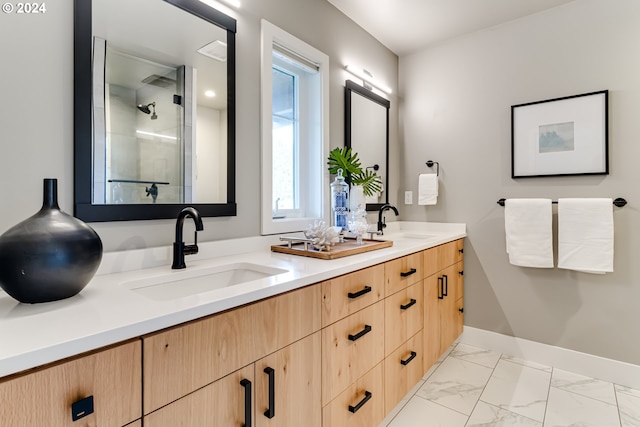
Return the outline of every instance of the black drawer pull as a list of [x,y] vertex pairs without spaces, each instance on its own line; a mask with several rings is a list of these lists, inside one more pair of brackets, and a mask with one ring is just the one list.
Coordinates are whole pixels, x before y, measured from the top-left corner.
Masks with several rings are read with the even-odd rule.
[[356,413],[365,403],[371,399],[372,395],[372,393],[368,391],[365,391],[365,396],[359,403],[354,406],[349,405],[349,411],[352,413]]
[[400,305],[400,309],[402,310],[406,310],[415,304],[416,304],[417,300],[416,300],[412,298],[411,300],[410,298],[410,302],[405,305]]
[[406,272],[402,272],[400,273],[401,277],[407,277],[411,275],[416,273],[418,271],[414,268],[411,268],[410,270]]
[[448,277],[447,275],[443,275],[444,281],[444,288],[443,295],[444,297],[448,296]]
[[363,286],[365,287],[361,290],[355,293],[351,292],[348,293],[348,298],[353,299],[357,298],[372,291],[372,288],[369,286]]
[[411,351],[411,354],[409,358],[404,360],[400,360],[400,363],[405,366],[409,364],[417,355],[418,354],[414,351]]
[[444,281],[443,277],[438,277],[438,299],[443,299],[444,297]]
[[93,413],[94,411],[94,400],[93,396],[89,396],[71,404],[71,408],[72,412],[72,421],[76,421],[80,419]]
[[460,249],[457,251],[461,254],[465,253],[464,252],[464,249],[462,249],[464,248]]
[[268,375],[269,383],[269,405],[268,409],[264,413],[265,417],[270,419],[274,417],[275,413],[275,370],[270,367],[266,367],[263,372]]
[[348,339],[351,341],[355,341],[359,339],[368,333],[372,330],[372,327],[369,325],[365,325],[364,329],[355,335],[351,334],[348,335]]
[[244,411],[245,423],[242,427],[252,427],[252,420],[251,416],[252,404],[252,383],[247,379],[241,379],[240,384],[245,390],[245,406]]

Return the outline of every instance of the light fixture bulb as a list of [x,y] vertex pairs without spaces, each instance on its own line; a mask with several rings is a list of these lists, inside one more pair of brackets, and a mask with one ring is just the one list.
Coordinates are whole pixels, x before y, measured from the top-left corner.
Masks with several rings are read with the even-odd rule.
[[365,87],[370,85],[388,94],[392,94],[392,89],[389,87],[376,81],[372,75],[369,71],[363,69],[361,70],[350,65],[345,65],[345,70],[362,80]]
[[216,95],[216,93],[212,90],[209,90],[205,91],[204,95],[208,97],[215,97]]

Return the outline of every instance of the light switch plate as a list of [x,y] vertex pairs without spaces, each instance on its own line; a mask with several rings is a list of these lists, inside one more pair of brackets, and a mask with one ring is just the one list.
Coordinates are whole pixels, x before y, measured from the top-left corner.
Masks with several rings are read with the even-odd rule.
[[414,202],[412,200],[413,196],[413,192],[411,191],[405,191],[405,205],[410,205]]

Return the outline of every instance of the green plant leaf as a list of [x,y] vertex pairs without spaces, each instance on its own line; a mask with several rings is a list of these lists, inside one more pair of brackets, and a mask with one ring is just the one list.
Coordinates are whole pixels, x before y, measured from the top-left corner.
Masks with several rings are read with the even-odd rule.
[[360,162],[357,157],[357,153],[353,152],[351,148],[345,147],[335,148],[330,152],[327,164],[329,167],[329,172],[334,175],[337,174],[338,169],[343,169],[344,177],[351,180],[353,176],[358,175],[363,171],[360,166]]
[[360,185],[363,187],[363,191],[364,195],[370,197],[375,195],[381,191],[382,187],[382,183],[381,179],[379,175],[373,171],[366,169],[358,174],[351,177],[351,183],[355,185]]

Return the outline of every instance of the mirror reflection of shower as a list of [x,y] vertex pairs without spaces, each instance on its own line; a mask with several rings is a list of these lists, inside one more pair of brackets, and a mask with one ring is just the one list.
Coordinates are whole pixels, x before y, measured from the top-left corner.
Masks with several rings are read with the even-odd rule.
[[[151,120],[156,120],[158,117],[155,110],[156,102],[152,102],[146,105],[140,104],[137,106],[138,110],[146,114],[151,114]],[[152,111],[149,107],[150,107],[154,108],[153,109]]]

